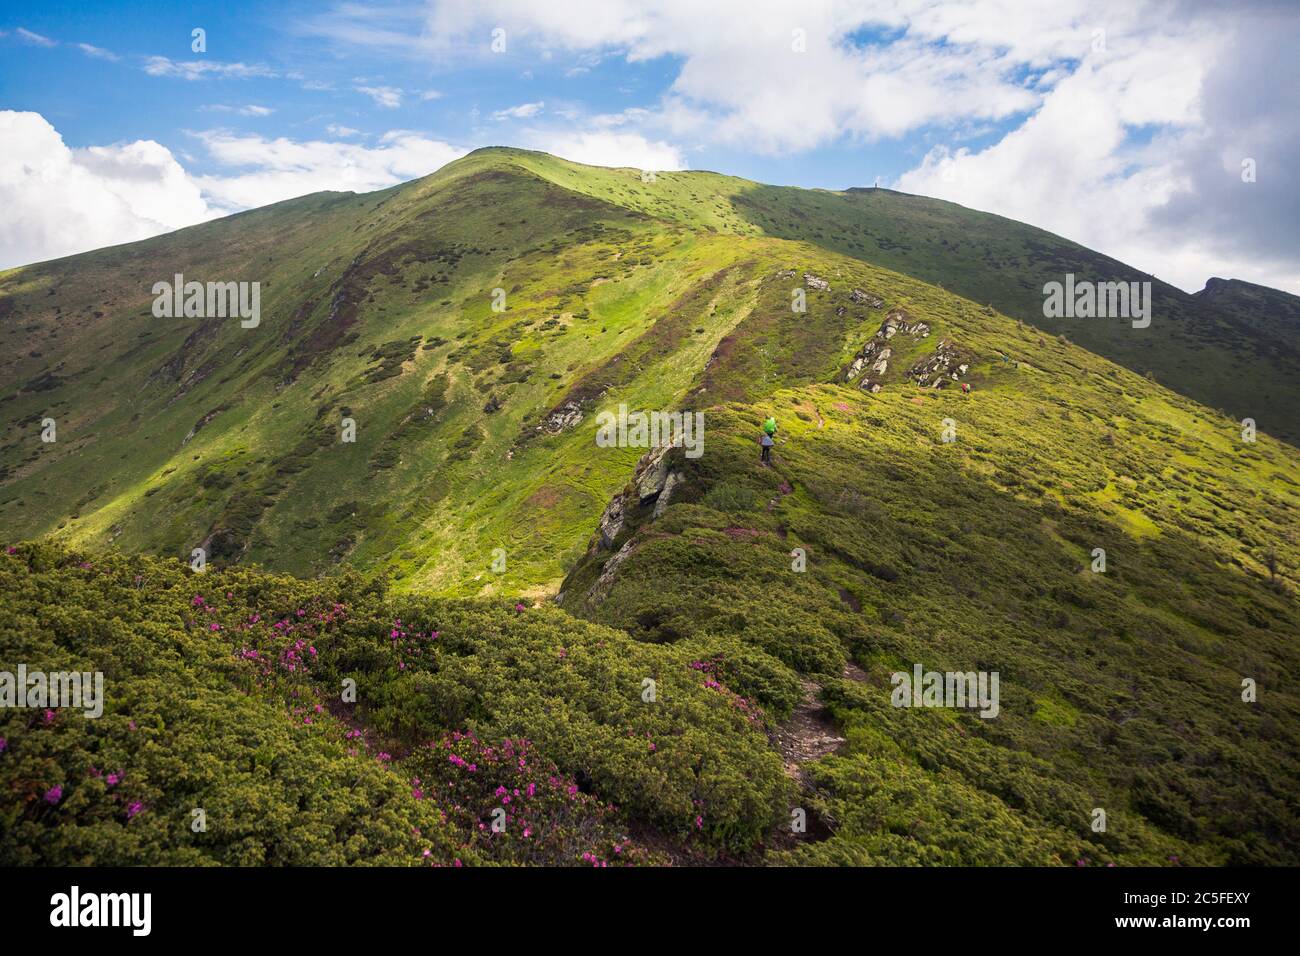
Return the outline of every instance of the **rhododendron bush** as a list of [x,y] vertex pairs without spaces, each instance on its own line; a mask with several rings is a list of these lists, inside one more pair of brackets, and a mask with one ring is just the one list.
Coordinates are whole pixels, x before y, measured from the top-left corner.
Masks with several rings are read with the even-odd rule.
[[[788,712],[795,691],[761,651],[741,645],[647,645],[614,630],[515,602],[396,600],[354,573],[310,582],[246,569],[194,572],[180,562],[112,555],[89,560],[50,544],[7,547],[0,555],[0,669],[93,670],[104,674],[104,715],[89,720],[76,710],[0,709],[0,864],[350,864],[471,865],[486,862],[609,865],[663,862],[631,836],[649,824],[707,852],[748,850],[787,812],[789,785],[768,737],[774,719]],[[653,700],[644,697],[645,678],[655,681]]]

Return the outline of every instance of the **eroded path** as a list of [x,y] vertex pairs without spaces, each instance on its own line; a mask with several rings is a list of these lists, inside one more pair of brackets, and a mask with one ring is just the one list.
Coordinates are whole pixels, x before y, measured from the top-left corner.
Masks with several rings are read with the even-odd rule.
[[[821,700],[822,685],[808,678],[802,678],[803,698],[795,708],[791,716],[776,733],[786,774],[806,787],[803,766],[838,751],[845,742],[829,712]],[[842,673],[844,680],[866,681],[866,674],[855,663],[847,662]]]

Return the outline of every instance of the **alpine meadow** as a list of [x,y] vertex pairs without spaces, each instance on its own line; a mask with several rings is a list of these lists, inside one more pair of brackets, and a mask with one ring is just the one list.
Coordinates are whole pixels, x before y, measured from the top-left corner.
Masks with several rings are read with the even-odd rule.
[[[917,172],[880,186],[777,186],[718,172],[569,158],[521,146],[470,146],[392,184],[300,189],[291,199],[258,203],[0,270],[0,865],[24,867],[386,866],[1295,867],[1300,857],[1300,296],[1222,271],[1194,293],[1082,243],[960,200],[920,194]],[[142,71],[183,88],[285,81],[204,64],[259,56],[227,52]],[[361,77],[373,112],[453,99]],[[479,118],[488,133],[561,106],[555,92],[526,105]],[[128,160],[77,142],[76,175]],[[308,149],[284,138],[259,140],[267,156]],[[193,177],[212,196],[218,176]]]

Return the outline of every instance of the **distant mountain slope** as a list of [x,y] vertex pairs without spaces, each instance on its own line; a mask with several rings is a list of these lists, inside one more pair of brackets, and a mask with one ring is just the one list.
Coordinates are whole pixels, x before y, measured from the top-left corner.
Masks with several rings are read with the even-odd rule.
[[[1250,295],[1190,295],[1118,261],[1043,230],[949,202],[877,188],[855,188],[837,192],[771,186],[710,172],[659,172],[651,183],[629,178],[623,170],[594,170],[541,154],[524,153],[518,161],[567,188],[689,226],[741,235],[765,235],[815,244],[932,283],[1072,341],[1237,418],[1253,417],[1259,428],[1295,444],[1300,439],[1300,341],[1295,323],[1300,297],[1234,280],[1232,286],[1258,290]],[[1122,320],[1053,318],[1043,316],[1044,284],[1063,281],[1067,273],[1096,282],[1153,281],[1153,315],[1151,327],[1139,330]]]
[[[427,178],[373,194],[318,194],[132,244],[0,274],[0,529],[10,536],[56,535],[78,545],[187,556],[199,546],[217,563],[243,562],[312,575],[345,565],[392,570],[401,587],[462,593],[553,592],[582,551],[592,521],[640,455],[634,448],[593,449],[594,413],[621,404],[645,409],[759,400],[782,387],[838,381],[889,312],[902,307],[935,328],[908,362],[936,348],[948,329],[993,335],[977,358],[981,369],[1008,350],[1031,367],[1058,344],[1004,338],[1012,323],[933,285],[862,259],[913,266],[922,249],[972,283],[1025,290],[1029,280],[1003,268],[1031,240],[1060,255],[1074,248],[1034,230],[950,205],[877,191],[843,194],[771,188],[710,173],[660,173],[649,183],[635,170],[583,167],[534,152],[481,149]],[[260,281],[262,322],[249,330],[234,319],[154,318],[152,285],[178,274],[195,281]],[[1275,397],[1256,418],[1265,434],[1295,385],[1275,380],[1273,359],[1261,356],[1246,374],[1241,350],[1264,339],[1243,324],[1231,347],[1200,376],[1252,381]],[[804,274],[824,276],[830,294],[807,288],[807,312],[791,312],[792,290],[809,282]],[[1213,304],[1221,313],[1251,311],[1254,299],[1237,294]],[[1192,358],[1154,322],[1162,356]],[[1061,382],[1051,400],[1070,404],[1086,381]],[[40,440],[46,418],[56,423],[57,442]],[[1239,425],[1217,418],[1214,429],[1236,435]],[[346,419],[355,426],[355,443],[342,441]],[[890,374],[900,374],[901,338]]]

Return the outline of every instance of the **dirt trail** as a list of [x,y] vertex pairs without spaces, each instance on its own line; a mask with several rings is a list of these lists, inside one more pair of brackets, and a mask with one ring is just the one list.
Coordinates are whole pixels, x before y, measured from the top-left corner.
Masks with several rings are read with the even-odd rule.
[[[811,679],[802,678],[803,698],[795,708],[789,720],[776,733],[786,774],[805,787],[806,783],[803,770],[804,765],[839,750],[845,741],[820,698],[822,686]],[[866,674],[854,663],[846,662],[842,673],[843,679],[862,682],[866,680]]]

